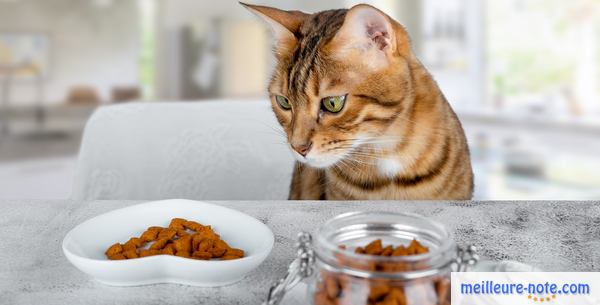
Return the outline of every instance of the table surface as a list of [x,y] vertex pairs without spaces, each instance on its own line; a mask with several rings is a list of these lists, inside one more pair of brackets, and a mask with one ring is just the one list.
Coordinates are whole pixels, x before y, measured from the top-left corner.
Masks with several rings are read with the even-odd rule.
[[232,286],[217,288],[200,288],[169,284],[121,288],[102,285],[70,265],[61,250],[61,242],[66,233],[78,224],[90,218],[108,211],[138,203],[131,201],[60,201],[0,201],[3,211],[0,215],[0,229],[4,236],[0,244],[0,303],[7,304],[144,304],[229,304],[260,304],[264,299],[269,286],[285,273],[288,264],[293,260],[295,237],[299,231],[312,232],[327,220],[344,212],[373,210],[382,211],[413,212],[438,220],[453,232],[455,240],[461,245],[474,244],[483,257],[494,260],[515,260],[549,271],[600,271],[600,202],[297,202],[275,201],[247,202],[212,202],[220,205],[240,210],[266,223],[275,233],[275,247],[264,263],[240,282]]

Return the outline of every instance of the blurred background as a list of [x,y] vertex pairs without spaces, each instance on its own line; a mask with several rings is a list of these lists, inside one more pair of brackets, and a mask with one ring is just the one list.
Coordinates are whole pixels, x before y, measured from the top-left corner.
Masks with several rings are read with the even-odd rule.
[[[182,101],[198,102],[218,98],[266,98],[266,85],[273,66],[269,33],[264,25],[235,1],[183,0],[0,0],[0,198],[67,198],[70,194],[82,132],[87,119],[96,108],[104,105],[129,102]],[[371,3],[403,23],[412,35],[415,51],[433,74],[462,120],[469,139],[476,176],[476,199],[600,199],[600,0],[383,0],[379,1],[257,0],[253,3],[312,12],[332,8],[349,7],[359,2]]]

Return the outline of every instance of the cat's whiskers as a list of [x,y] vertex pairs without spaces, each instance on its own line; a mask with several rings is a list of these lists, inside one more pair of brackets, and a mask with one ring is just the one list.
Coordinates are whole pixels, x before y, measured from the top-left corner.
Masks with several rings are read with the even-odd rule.
[[[393,141],[391,142],[398,141],[398,145],[401,141],[398,137],[390,136],[386,139],[385,137],[381,137],[379,138],[383,140],[363,142],[364,145],[360,145],[363,146],[371,144],[388,143],[390,142],[388,141]],[[431,144],[431,139],[427,138],[419,137],[412,137],[406,140],[407,142],[418,144]],[[351,148],[352,146],[353,145],[343,144],[338,146],[341,146],[339,147]],[[376,149],[380,149],[380,147],[372,147],[370,148]],[[446,136],[448,135],[443,135]]]
[[[365,173],[363,164],[362,164],[351,158],[348,158],[340,160],[340,163],[348,167],[354,172],[358,172],[361,177]],[[344,171],[344,169],[342,168],[338,168],[342,171]]]
[[287,135],[283,129],[276,127],[272,126],[272,125],[262,121],[258,121],[258,123],[268,128],[268,130],[264,132],[273,133],[287,140]]
[[261,133],[273,135],[274,133],[281,140],[278,140],[280,141],[268,143],[270,144],[277,145],[281,145],[288,146],[289,144],[287,138],[287,136],[283,130],[274,127],[266,123],[258,121],[262,124],[270,129],[261,132]]
[[[364,160],[356,158],[355,158],[351,156],[342,160],[346,160],[351,161],[357,163],[361,165],[367,165],[371,166],[376,165],[376,163],[370,162],[368,160]],[[370,160],[376,160],[376,158],[371,158]],[[360,156],[358,157],[362,157],[364,156]],[[368,157],[366,158],[368,159]]]

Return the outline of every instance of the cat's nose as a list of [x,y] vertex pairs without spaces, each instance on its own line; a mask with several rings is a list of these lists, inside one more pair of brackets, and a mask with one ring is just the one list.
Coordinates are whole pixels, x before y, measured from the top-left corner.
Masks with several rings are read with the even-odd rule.
[[310,150],[312,146],[312,142],[308,142],[310,143],[305,143],[301,145],[292,145],[293,149],[299,153],[301,155],[305,157],[308,153]]

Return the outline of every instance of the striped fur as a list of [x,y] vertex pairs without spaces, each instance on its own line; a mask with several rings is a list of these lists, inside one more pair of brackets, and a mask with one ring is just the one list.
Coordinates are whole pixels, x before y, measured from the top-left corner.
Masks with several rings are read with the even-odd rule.
[[[269,87],[273,109],[291,144],[312,142],[313,146],[305,158],[299,155],[291,184],[290,199],[310,200],[471,199],[473,190],[473,177],[468,148],[461,124],[432,77],[414,55],[411,49],[408,35],[402,26],[378,10],[366,5],[360,5],[348,10],[332,10],[308,15],[297,11],[289,12],[258,6],[246,6],[276,27],[276,35],[282,35],[275,46],[277,65]],[[348,30],[355,19],[362,18],[359,12],[378,18],[380,13],[387,26],[379,37],[370,40],[372,44],[351,43],[354,33]],[[321,100],[326,97],[346,94],[347,98],[345,108],[338,114],[321,111]],[[286,97],[292,105],[291,111],[280,108],[275,99],[277,95]],[[379,47],[381,52],[376,49],[368,53],[365,49]]]

